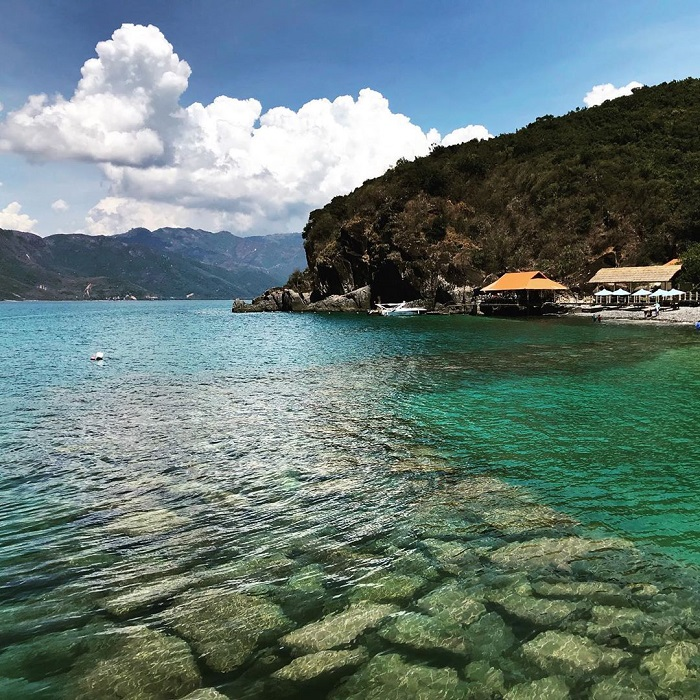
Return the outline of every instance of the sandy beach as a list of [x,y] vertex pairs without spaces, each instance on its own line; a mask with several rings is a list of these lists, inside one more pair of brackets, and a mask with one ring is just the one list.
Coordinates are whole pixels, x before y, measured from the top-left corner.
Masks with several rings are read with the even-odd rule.
[[656,324],[659,323],[667,323],[693,325],[700,320],[700,307],[682,307],[677,309],[662,309],[658,316],[653,318],[645,318],[643,309],[635,310],[613,309],[604,309],[595,313],[576,311],[583,317],[591,317],[600,315],[603,321],[630,322],[639,322]]

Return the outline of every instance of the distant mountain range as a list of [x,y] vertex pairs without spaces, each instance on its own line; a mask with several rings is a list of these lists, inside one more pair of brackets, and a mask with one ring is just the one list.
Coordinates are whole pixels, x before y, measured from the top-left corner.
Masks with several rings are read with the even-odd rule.
[[43,238],[33,234],[0,229],[0,299],[29,299],[48,300],[126,297],[193,298],[216,299],[253,298],[268,288],[284,284],[292,272],[307,267],[301,235],[296,233],[246,237],[240,237],[224,231],[216,233],[186,228],[162,228],[155,231],[138,228],[115,236],[91,236],[80,234],[60,234]]

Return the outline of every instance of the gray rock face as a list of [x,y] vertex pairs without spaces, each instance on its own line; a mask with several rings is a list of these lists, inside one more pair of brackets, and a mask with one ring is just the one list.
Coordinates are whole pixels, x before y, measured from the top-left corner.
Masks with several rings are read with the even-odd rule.
[[345,294],[331,295],[321,300],[314,302],[309,305],[308,309],[313,311],[348,312],[368,311],[370,307],[371,292],[369,286],[365,286],[354,290]]
[[595,672],[606,672],[617,668],[623,660],[631,658],[631,654],[619,650],[602,647],[587,639],[565,632],[548,631],[541,634],[531,641],[523,645],[522,650],[524,656],[546,673],[554,675],[561,674],[579,678]]
[[290,648],[295,655],[304,655],[331,649],[351,643],[367,630],[377,627],[382,620],[399,610],[397,606],[389,604],[376,604],[358,603],[340,613],[330,615],[318,621],[309,624],[286,635],[280,640],[281,644]]
[[380,628],[379,635],[391,643],[406,646],[418,651],[437,652],[448,652],[466,657],[470,654],[470,646],[464,632],[463,628],[458,624],[445,619],[409,612],[396,617]]
[[456,670],[408,664],[398,654],[387,654],[374,657],[342,686],[329,697],[333,700],[433,700],[440,698],[455,700],[468,700],[468,685],[460,681]]
[[219,672],[227,672],[239,667],[248,660],[260,643],[273,639],[289,630],[293,625],[284,615],[280,607],[263,598],[241,594],[222,589],[183,595],[177,606],[166,613],[165,618],[182,637],[187,640],[210,668]]
[[111,656],[94,664],[85,672],[77,671],[80,675],[75,685],[75,692],[70,696],[91,700],[120,700],[127,698],[138,700],[169,700],[183,696],[199,687],[201,680],[195,661],[186,643],[175,637],[142,627],[133,628]]
[[333,651],[323,651],[293,659],[291,663],[276,671],[272,674],[273,678],[301,683],[313,681],[338,675],[356,668],[368,660],[366,649],[360,649]]
[[371,292],[368,285],[348,292],[344,294],[333,294],[312,303],[308,294],[301,294],[290,288],[276,288],[268,290],[248,304],[239,299],[234,300],[232,307],[232,313],[277,311],[356,312],[370,310]]

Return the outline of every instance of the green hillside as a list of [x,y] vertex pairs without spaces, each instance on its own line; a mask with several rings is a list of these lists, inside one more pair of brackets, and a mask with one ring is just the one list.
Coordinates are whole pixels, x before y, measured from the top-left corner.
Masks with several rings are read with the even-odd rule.
[[573,286],[587,279],[591,271],[605,265],[636,265],[664,263],[700,239],[700,80],[691,79],[635,90],[634,94],[559,117],[543,116],[521,130],[491,140],[437,148],[427,157],[397,164],[391,171],[312,213],[303,234],[316,298],[370,284],[374,295],[385,299],[438,298],[449,285],[480,284],[489,276],[517,269],[539,269]]

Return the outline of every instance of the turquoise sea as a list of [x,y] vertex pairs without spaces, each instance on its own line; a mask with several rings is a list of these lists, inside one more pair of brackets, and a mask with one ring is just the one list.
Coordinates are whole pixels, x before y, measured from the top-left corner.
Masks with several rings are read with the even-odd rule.
[[[170,302],[2,303],[0,309],[0,698],[382,698],[700,698],[700,335],[693,328],[592,322],[584,318],[512,320],[451,316],[388,318],[360,315],[230,314],[230,302]],[[104,351],[105,362],[89,361],[95,351]]]

